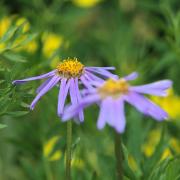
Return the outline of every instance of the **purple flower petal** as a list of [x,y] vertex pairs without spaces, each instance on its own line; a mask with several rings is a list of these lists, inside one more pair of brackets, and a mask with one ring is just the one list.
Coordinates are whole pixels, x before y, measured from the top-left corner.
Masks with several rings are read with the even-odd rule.
[[102,129],[103,129],[106,123],[107,113],[108,110],[107,105],[107,101],[106,100],[102,100],[102,102],[100,106],[100,110],[98,119],[97,124],[97,128],[101,130]]
[[91,84],[89,82],[84,76],[84,75],[80,77],[80,79],[82,83],[85,87],[89,89],[93,88]]
[[[75,88],[78,105],[80,103],[82,99],[80,93],[78,85],[78,78],[76,78],[75,81]],[[80,122],[83,122],[84,120],[84,115],[83,110],[80,110],[79,113],[79,118]]]
[[92,88],[92,86],[97,86],[95,87],[100,86],[101,86],[101,84],[105,81],[101,79],[96,76],[92,75],[94,76],[90,76],[93,74],[88,74],[88,72],[87,72],[82,76],[84,77],[86,81],[89,85],[88,87],[90,87],[88,89]]
[[115,128],[117,132],[122,133],[124,132],[126,123],[125,119],[124,104],[124,100],[120,97],[118,100],[114,101],[114,103],[115,119],[116,117],[115,122],[114,128]]
[[53,87],[55,86],[60,79],[60,77],[58,76],[54,76],[48,84],[39,92],[33,101],[30,106],[30,109],[33,110],[36,104],[41,97]]
[[42,79],[54,76],[57,71],[58,70],[54,70],[48,73],[37,76],[24,79],[20,80],[16,80],[11,83],[13,84],[20,84],[25,83],[29,81],[35,80]]
[[96,81],[100,83],[104,82],[104,80],[93,74],[91,72],[85,71],[85,75],[84,73],[85,77],[86,77],[91,81]]
[[134,72],[122,78],[128,81],[133,80],[134,80],[138,77],[138,73],[136,72]]
[[168,93],[164,90],[166,90],[172,86],[172,81],[168,80],[163,80],[161,81],[160,81],[144,85],[136,86],[134,86],[130,87],[130,90],[140,93],[150,94],[153,95],[162,96],[166,96],[167,94]]
[[133,92],[134,93],[129,93],[128,95],[124,96],[126,101],[132,105],[138,110],[143,113],[152,117],[159,121],[161,121],[168,118],[168,114],[158,106],[151,101],[149,100],[143,96],[137,93]]
[[113,74],[105,69],[100,68],[94,69],[90,68],[86,68],[86,71],[91,71],[89,72],[97,73],[108,78],[118,79],[118,76]]
[[111,70],[115,70],[115,67],[93,67],[87,66],[89,67],[85,67],[85,69],[99,69],[102,68],[100,69]]
[[59,88],[58,103],[58,116],[62,116],[64,108],[65,101],[67,96],[70,85],[70,81],[67,82],[67,79],[63,78],[61,81],[60,90]]
[[72,78],[68,81],[70,81],[70,94],[71,102],[73,105],[77,105],[78,104],[76,94],[75,87],[75,83],[73,78]]
[[77,116],[79,111],[83,109],[92,104],[100,101],[100,96],[96,94],[91,94],[93,95],[90,95],[82,99],[82,101],[80,101],[80,103],[76,105],[71,105],[66,108],[65,109],[62,117],[62,121],[66,121],[73,117],[76,117]]
[[45,81],[37,88],[36,92],[37,94],[49,83],[52,78],[53,77],[50,78]]

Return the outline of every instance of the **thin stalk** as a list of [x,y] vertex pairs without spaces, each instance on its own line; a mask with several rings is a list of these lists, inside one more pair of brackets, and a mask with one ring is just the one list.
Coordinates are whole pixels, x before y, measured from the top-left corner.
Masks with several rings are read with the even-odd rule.
[[46,157],[43,157],[44,166],[46,175],[46,179],[49,180],[53,180],[53,177],[50,167],[48,160]]
[[121,136],[116,132],[115,131],[114,143],[114,147],[116,162],[116,174],[117,180],[123,180],[123,169],[122,165],[123,159],[123,154],[121,140]]
[[66,150],[67,148],[66,155],[66,180],[71,180],[71,154],[72,138],[72,123],[73,122],[69,121],[67,123],[67,141]]

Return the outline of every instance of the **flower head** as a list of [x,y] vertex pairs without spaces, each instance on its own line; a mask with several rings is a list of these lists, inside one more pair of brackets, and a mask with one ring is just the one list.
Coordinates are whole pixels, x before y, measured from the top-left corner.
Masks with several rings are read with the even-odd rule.
[[68,78],[75,77],[73,78],[80,77],[84,72],[84,65],[75,58],[76,59],[69,59],[65,60],[62,62],[58,64],[57,69],[58,72],[60,76],[62,76],[66,78]]
[[125,102],[127,102],[135,107],[139,111],[146,115],[148,115],[159,121],[161,121],[168,118],[167,113],[147,98],[142,95],[145,94],[149,94],[159,96],[166,96],[167,94],[166,90],[171,87],[172,83],[170,80],[164,80],[156,82],[149,84],[137,86],[131,86],[128,81],[135,79],[138,75],[137,73],[133,73],[123,78],[117,79],[110,78],[102,83],[96,83],[96,88],[89,89],[84,93],[88,94],[82,100],[79,104],[74,106],[72,105],[66,108],[63,117],[64,122],[70,118],[70,117],[75,116],[78,112],[83,110],[86,107],[94,103],[98,103],[100,106],[100,111],[97,124],[98,129],[102,129],[106,123],[115,128],[117,132],[121,133],[124,132],[126,121],[125,123],[124,106]]
[[[69,92],[72,105],[77,105],[81,100],[81,95],[79,89],[79,82],[89,89],[93,88],[93,83],[100,83],[104,81],[103,79],[106,78],[117,78],[117,76],[108,71],[114,69],[114,67],[86,67],[80,62],[79,62],[77,58],[71,59],[69,58],[65,60],[61,62],[60,62],[56,69],[52,71],[45,74],[39,75],[41,76],[31,77],[26,79],[18,80],[13,81],[13,84],[20,84],[25,83],[29,81],[41,79],[46,79],[43,83],[36,91],[37,95],[30,105],[30,109],[33,110],[36,104],[42,96],[46,93],[56,85],[59,85],[58,106],[58,116],[61,116],[63,112],[64,108],[65,101],[68,94]],[[84,119],[83,111],[79,111],[77,118],[81,123]]]

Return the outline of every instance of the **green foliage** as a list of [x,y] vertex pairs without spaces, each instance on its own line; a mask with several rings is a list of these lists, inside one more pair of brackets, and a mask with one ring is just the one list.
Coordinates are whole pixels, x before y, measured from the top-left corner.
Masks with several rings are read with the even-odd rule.
[[[0,4],[0,147],[0,180],[24,180],[54,180],[65,179],[66,129],[66,124],[61,122],[56,115],[58,88],[54,88],[43,97],[32,112],[28,106],[36,95],[35,90],[43,82],[37,81],[18,86],[12,85],[12,80],[34,76],[45,73],[53,69],[58,61],[68,57],[78,57],[86,66],[116,66],[116,72],[120,77],[137,70],[141,76],[133,83],[141,84],[167,78],[173,80],[176,95],[180,96],[180,85],[179,81],[180,71],[180,12],[178,0],[111,0],[103,0],[91,7],[84,8],[77,5],[73,0],[39,0],[35,1],[23,0],[15,0],[11,1],[3,0]],[[180,174],[180,145],[179,141],[180,135],[180,116],[167,122],[159,123],[139,113],[127,104],[126,109],[127,128],[122,137],[124,158],[123,167],[125,180],[180,180]],[[113,129],[107,126],[101,132],[96,129],[96,122],[98,115],[98,106],[86,109],[84,123],[80,125],[73,123],[72,168],[72,180],[110,180],[116,179],[113,137]],[[46,157],[44,150],[50,147],[46,145],[49,140],[56,136],[60,137],[51,147],[50,152]],[[1,22],[6,17],[10,22],[3,34],[2,31],[5,25]],[[153,131],[158,132],[159,136],[150,137]],[[17,24],[21,17],[25,19],[22,23]],[[172,140],[176,140],[176,144],[171,144]],[[168,156],[165,152],[169,152]]]

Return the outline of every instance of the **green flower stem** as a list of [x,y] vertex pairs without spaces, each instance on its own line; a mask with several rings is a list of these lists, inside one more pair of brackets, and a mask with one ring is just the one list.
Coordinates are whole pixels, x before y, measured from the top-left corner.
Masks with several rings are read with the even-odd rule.
[[71,180],[71,153],[72,137],[72,121],[68,121],[67,124],[67,143],[66,150],[67,148],[66,155],[66,180]]
[[123,159],[123,154],[121,140],[121,136],[116,132],[115,131],[114,143],[114,147],[116,162],[116,174],[117,180],[123,180],[123,169],[122,165]]
[[46,179],[49,180],[53,180],[53,177],[50,166],[48,159],[45,157],[43,157],[44,166],[46,175]]

